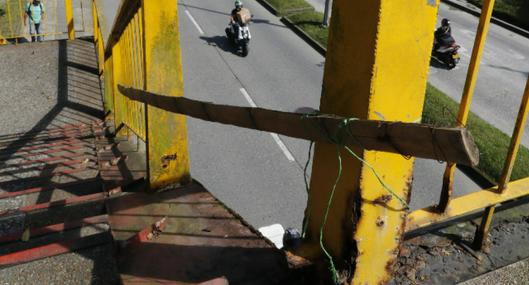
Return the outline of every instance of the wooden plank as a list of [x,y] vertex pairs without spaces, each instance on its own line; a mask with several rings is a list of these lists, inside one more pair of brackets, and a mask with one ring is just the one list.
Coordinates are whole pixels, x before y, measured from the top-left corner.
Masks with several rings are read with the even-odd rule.
[[479,152],[469,131],[464,128],[440,128],[424,124],[366,120],[349,120],[345,118],[332,115],[320,114],[305,114],[275,111],[261,108],[241,107],[216,104],[179,97],[171,97],[126,87],[119,86],[119,91],[128,98],[148,104],[164,110],[185,115],[203,120],[263,131],[271,132],[287,136],[319,142],[357,146],[367,150],[374,150],[430,159],[445,161],[474,166],[479,163]]

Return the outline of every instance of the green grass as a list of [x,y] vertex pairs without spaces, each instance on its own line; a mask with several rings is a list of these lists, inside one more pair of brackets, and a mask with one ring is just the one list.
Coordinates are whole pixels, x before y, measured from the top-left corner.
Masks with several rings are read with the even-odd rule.
[[[501,175],[505,159],[510,143],[510,137],[481,118],[471,112],[467,126],[474,138],[480,152],[480,161],[478,168],[481,172],[497,182]],[[434,87],[430,85],[427,86],[426,97],[423,115],[423,122],[437,126],[454,126],[459,106],[456,102]],[[529,151],[526,147],[521,146],[513,172],[512,176],[512,180],[523,178],[529,176]]]
[[[529,0],[496,0],[494,8],[495,15],[508,21],[513,22],[513,24],[519,25],[526,28],[529,28]],[[482,7],[483,0],[469,0],[469,2],[477,6]]]
[[315,40],[323,46],[327,47],[328,29],[322,27],[323,18],[323,14],[319,12],[304,12],[302,13],[298,13],[287,16],[292,22],[303,30]]
[[312,6],[305,1],[303,0],[267,0],[267,2],[273,6],[278,11],[280,15],[284,15],[288,13],[289,10],[308,8],[312,8]]

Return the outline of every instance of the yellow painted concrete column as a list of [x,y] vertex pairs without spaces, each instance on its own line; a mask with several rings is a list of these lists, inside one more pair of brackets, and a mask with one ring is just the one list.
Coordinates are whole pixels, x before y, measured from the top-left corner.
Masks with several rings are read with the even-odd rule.
[[[171,0],[143,0],[143,24],[145,63],[145,89],[150,92],[165,94],[177,97],[183,95],[184,91],[178,20],[178,10],[177,1]],[[152,106],[147,106],[146,112],[147,116],[147,152],[149,181],[152,190],[173,183],[180,183],[184,184],[190,182],[186,121],[184,116],[167,112]]]
[[[438,3],[434,0],[379,0],[365,1],[335,0],[333,10],[320,108],[322,112],[347,117],[378,120],[413,122],[421,120]],[[406,214],[405,206],[382,185],[368,167],[340,148],[343,169],[332,202],[329,198],[338,173],[339,164],[336,145],[316,143],[309,200],[305,217],[309,216],[306,249],[319,247],[320,238],[339,270],[347,268],[346,264],[352,265],[354,276],[350,284],[378,284],[388,280],[397,254],[401,235],[403,233]],[[412,179],[413,159],[407,159],[400,155],[371,151],[364,151],[359,146],[353,150],[375,169],[383,180],[404,200],[409,200],[409,192]],[[320,229],[324,221],[325,212],[330,202],[329,213],[321,238]]]
[[68,36],[69,40],[74,40],[75,38],[74,22],[73,15],[73,5],[72,0],[65,0],[65,5],[66,21],[68,32]]

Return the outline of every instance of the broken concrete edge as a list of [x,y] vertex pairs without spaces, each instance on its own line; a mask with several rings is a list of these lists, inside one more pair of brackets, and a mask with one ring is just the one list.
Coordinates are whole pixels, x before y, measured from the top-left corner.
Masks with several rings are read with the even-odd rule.
[[[517,26],[507,22],[506,21],[493,16],[491,19],[491,22],[506,29],[519,35],[524,37],[529,38],[529,31]],[[452,0],[441,0],[441,2],[466,12],[480,18],[481,13],[481,9],[477,7],[474,8],[463,5]]]
[[308,34],[303,30],[300,28],[291,20],[286,16],[280,19],[284,24],[292,30],[302,39],[314,49],[324,57],[326,56],[326,48],[321,45],[320,43],[315,40]]

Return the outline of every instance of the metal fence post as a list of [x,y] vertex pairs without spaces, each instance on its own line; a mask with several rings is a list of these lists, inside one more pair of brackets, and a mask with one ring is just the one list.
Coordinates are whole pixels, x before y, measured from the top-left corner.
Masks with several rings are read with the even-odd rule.
[[[183,96],[184,91],[180,45],[177,1],[171,0],[142,0],[144,49],[145,59],[145,90],[152,92],[171,95],[176,97]],[[146,106],[146,133],[148,168],[148,176],[151,189],[159,188],[169,184],[178,183],[184,184],[190,182],[188,154],[186,121],[184,116],[167,112],[152,106]]]
[[[483,6],[478,28],[474,44],[470,63],[468,71],[462,98],[457,119],[457,123],[459,126],[463,126],[467,123],[473,94],[479,70],[479,67],[484,48],[489,27],[495,0],[485,0]],[[438,207],[439,212],[444,212],[448,206],[451,198],[455,169],[456,165],[448,162],[443,178],[443,183],[440,201]]]
[[[420,120],[423,107],[438,1],[381,0],[365,1],[335,0],[326,61],[320,110],[324,113],[364,119],[379,119],[382,115],[386,120],[412,122]],[[409,201],[409,191],[412,178],[413,160],[394,154],[362,150],[360,146],[353,150],[367,162],[363,164],[342,148],[330,144],[316,143],[308,205],[305,217],[308,221],[306,240],[300,254],[310,258],[316,247],[325,247],[337,268],[345,271],[352,265],[354,274],[352,284],[380,284],[390,279],[392,267],[397,256],[400,239],[405,227],[406,205],[398,200]],[[382,186],[367,164],[374,167],[378,174],[393,190],[395,196]],[[342,164],[342,177],[335,186],[335,180],[339,172],[339,154],[340,153]],[[329,217],[325,222],[327,208]],[[324,250],[319,250],[320,254],[324,256]]]
[[68,32],[68,39],[70,40],[74,40],[75,38],[74,22],[73,15],[73,5],[72,0],[65,0],[65,5],[66,21]]

